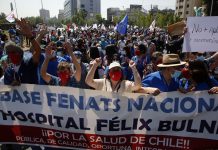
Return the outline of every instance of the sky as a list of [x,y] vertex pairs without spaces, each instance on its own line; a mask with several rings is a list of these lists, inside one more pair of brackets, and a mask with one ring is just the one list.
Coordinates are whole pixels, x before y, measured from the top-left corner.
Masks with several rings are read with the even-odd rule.
[[[175,9],[176,1],[177,0],[101,0],[101,13],[103,18],[106,18],[107,10],[107,8],[114,7],[118,7],[122,10],[123,9],[129,8],[130,4],[136,4],[143,5],[143,7],[147,10],[151,9],[151,5],[158,5],[158,9],[163,9],[168,8]],[[6,15],[10,13],[10,5],[11,1],[13,4],[14,10],[15,8],[15,1],[16,3],[17,10],[18,16],[18,18],[22,17],[39,16],[39,9],[41,9],[41,0],[0,0],[0,13],[4,12]],[[64,1],[66,0],[42,0],[44,9],[48,9],[50,11],[50,15],[51,17],[58,16],[59,9],[63,9],[64,7]],[[16,12],[15,10],[15,14],[16,16]]]

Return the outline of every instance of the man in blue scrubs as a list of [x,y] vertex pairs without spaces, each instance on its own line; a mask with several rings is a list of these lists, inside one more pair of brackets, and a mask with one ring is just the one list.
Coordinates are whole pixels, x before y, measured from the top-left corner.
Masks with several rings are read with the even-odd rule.
[[[155,89],[156,93],[164,92],[177,91],[177,90],[179,87],[178,77],[181,73],[180,69],[179,68],[187,62],[182,62],[177,54],[167,54],[163,56],[163,59],[162,64],[156,65],[159,67],[160,71],[157,71],[146,76],[142,81],[142,86],[144,87],[152,87]],[[145,89],[147,88],[143,88]]]

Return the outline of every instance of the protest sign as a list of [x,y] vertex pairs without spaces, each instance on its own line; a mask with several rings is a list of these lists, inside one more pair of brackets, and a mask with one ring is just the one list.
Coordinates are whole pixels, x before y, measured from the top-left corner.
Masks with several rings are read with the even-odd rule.
[[66,87],[34,85],[24,84],[18,87],[0,86],[0,143],[14,143],[36,145],[41,145],[55,147],[81,149],[127,149],[141,150],[152,149],[165,150],[206,149],[211,149],[218,148],[218,123],[217,116],[218,106],[217,95],[210,95],[205,91],[186,94],[181,94],[177,92],[163,93],[155,97],[151,95],[126,93],[119,94],[115,93]]
[[184,28],[186,25],[184,21],[180,21],[182,22],[178,22],[174,24],[168,26],[168,33],[171,35],[169,36],[182,35],[184,31]]
[[209,52],[218,51],[218,17],[216,16],[211,16],[209,17],[188,17],[187,22],[187,28],[188,30],[186,34],[185,34],[183,46],[183,52]]

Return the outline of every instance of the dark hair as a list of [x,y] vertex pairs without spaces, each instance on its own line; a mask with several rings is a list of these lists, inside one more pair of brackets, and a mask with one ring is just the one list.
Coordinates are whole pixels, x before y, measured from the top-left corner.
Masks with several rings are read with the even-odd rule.
[[5,45],[4,49],[5,49],[7,54],[11,51],[20,53],[20,54],[22,57],[24,53],[21,47],[17,46],[15,43],[11,42],[7,42]]
[[146,53],[147,49],[147,47],[143,44],[139,44],[139,46],[138,46],[141,53],[144,54]]
[[95,58],[99,58],[100,56],[98,48],[94,46],[93,45],[90,49],[90,58],[95,59]]
[[194,60],[196,61],[190,61],[189,64],[189,68],[191,75],[192,79],[197,83],[206,82],[210,85],[209,80],[210,77],[209,76],[208,68],[204,62],[199,60]]
[[2,66],[0,66],[0,79],[4,74],[4,72]]
[[112,44],[107,46],[106,47],[105,49],[108,62],[111,63],[113,59],[113,55],[117,53],[116,46]]

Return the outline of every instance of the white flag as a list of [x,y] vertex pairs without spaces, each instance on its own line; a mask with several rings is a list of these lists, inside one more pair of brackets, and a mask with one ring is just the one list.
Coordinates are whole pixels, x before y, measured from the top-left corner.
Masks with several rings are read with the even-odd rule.
[[106,28],[104,24],[102,24],[101,27],[102,30],[106,30]]
[[99,28],[98,27],[97,24],[93,24],[92,28],[95,29]]
[[6,20],[11,23],[15,21],[14,12],[12,11],[8,16],[7,14]]
[[156,23],[155,19],[151,24],[149,28],[151,32],[152,31],[153,32],[155,28]]

